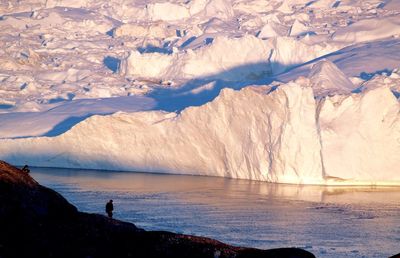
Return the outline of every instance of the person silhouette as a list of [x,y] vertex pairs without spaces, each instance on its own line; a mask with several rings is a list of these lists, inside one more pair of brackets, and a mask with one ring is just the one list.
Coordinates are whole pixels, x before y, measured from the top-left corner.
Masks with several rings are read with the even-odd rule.
[[113,200],[109,200],[109,202],[107,202],[106,207],[106,212],[109,218],[112,218],[113,214],[113,208],[114,210],[113,204]]
[[23,165],[25,166],[21,169],[23,172],[30,173],[30,169],[29,169],[28,165]]

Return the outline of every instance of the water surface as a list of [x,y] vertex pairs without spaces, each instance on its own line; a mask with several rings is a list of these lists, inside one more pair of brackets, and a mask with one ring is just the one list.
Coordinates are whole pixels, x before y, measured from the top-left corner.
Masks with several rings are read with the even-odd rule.
[[400,252],[400,187],[373,188],[369,187],[330,187],[271,184],[262,182],[211,177],[104,171],[39,168],[32,168],[32,175],[38,182],[59,192],[82,211],[94,213],[104,213],[105,203],[110,199],[114,200],[115,218],[132,222],[147,230],[166,230],[181,233],[211,237],[230,244],[262,248],[299,247],[312,252],[318,257],[386,257]]

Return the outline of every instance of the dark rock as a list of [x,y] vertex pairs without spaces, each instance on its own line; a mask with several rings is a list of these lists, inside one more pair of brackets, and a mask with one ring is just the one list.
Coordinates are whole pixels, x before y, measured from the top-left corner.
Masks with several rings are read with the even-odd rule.
[[298,248],[287,248],[267,250],[263,250],[230,246],[212,239],[160,231],[145,231],[132,224],[108,218],[102,215],[84,213],[79,211],[58,193],[40,185],[28,174],[0,160],[0,258],[19,257],[93,257],[192,257],[281,257],[301,258],[315,257],[310,253]]

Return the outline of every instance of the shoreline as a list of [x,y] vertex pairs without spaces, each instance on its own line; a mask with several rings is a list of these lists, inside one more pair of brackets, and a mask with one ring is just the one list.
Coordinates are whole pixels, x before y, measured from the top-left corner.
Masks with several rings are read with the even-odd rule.
[[179,234],[163,231],[146,231],[137,227],[133,224],[109,218],[102,215],[80,212],[58,193],[37,183],[30,175],[0,160],[0,202],[4,204],[5,209],[0,209],[0,225],[2,229],[0,236],[0,256],[5,258],[10,257],[34,257],[38,255],[42,257],[168,257],[304,257],[316,257],[309,252],[296,248],[284,248],[265,250],[251,248],[231,246],[209,238]]

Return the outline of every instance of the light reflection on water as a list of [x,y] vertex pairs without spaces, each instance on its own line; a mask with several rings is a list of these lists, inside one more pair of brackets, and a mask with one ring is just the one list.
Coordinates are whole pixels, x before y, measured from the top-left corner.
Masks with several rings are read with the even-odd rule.
[[133,222],[138,226],[150,230],[163,230],[211,237],[230,244],[266,248],[287,247],[296,246],[310,251],[319,257],[386,257],[400,252],[400,187],[373,188],[369,187],[331,187],[284,185],[261,182],[210,177],[103,171],[41,168],[32,168],[32,175],[38,182],[59,192],[83,212],[104,213],[104,207],[107,199],[113,199],[115,206],[115,218]]

